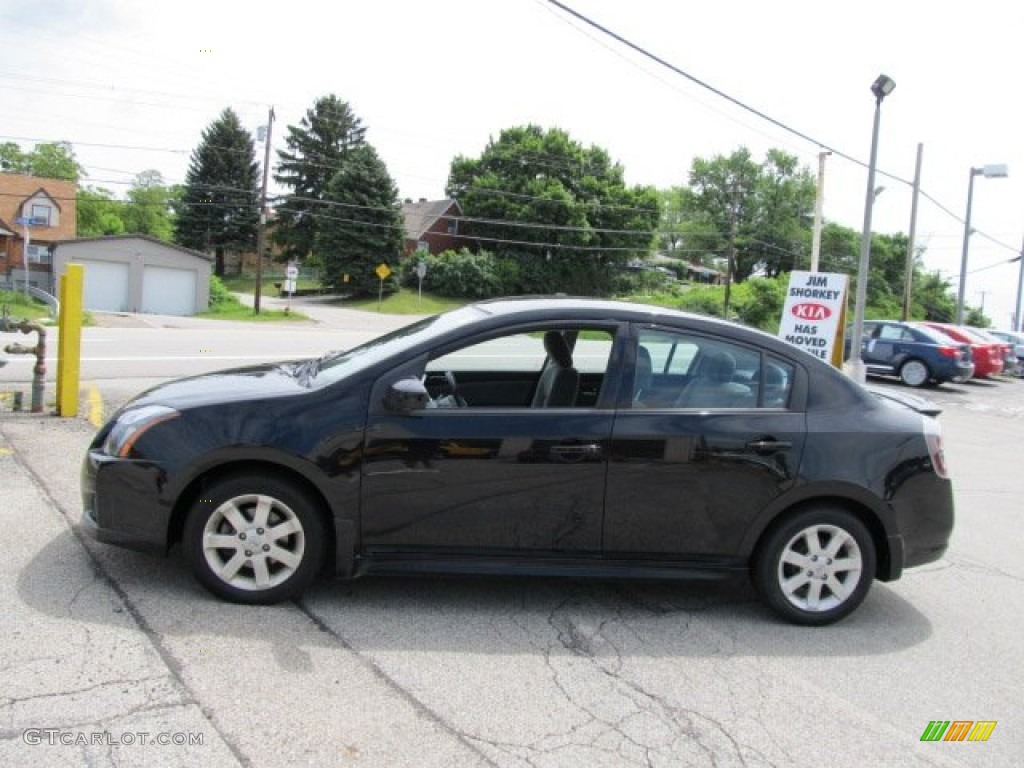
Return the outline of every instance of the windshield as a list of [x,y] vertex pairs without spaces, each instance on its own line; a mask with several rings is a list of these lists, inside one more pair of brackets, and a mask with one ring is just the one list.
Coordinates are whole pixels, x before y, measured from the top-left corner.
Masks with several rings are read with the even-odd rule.
[[482,308],[472,305],[423,319],[374,339],[350,350],[329,352],[318,361],[313,372],[317,384],[326,385],[352,374],[361,371],[398,354],[424,340],[461,326],[479,318],[486,313]]

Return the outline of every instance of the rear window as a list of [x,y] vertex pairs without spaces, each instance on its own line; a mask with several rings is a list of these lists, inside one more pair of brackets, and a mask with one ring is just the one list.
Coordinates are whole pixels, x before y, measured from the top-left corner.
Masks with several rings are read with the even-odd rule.
[[914,325],[913,328],[927,340],[937,344],[944,345],[957,346],[961,343],[952,338],[941,331],[929,326],[921,325]]

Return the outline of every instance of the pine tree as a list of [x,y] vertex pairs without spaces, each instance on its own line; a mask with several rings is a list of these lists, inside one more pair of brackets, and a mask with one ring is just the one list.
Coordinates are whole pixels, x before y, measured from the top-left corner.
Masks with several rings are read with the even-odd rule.
[[199,146],[193,151],[175,224],[175,241],[181,245],[216,254],[215,273],[221,277],[224,273],[224,258],[227,251],[249,251],[255,248],[259,214],[259,167],[254,158],[254,145],[252,135],[243,128],[236,113],[227,107],[219,117],[204,130]]
[[[375,295],[379,288],[379,279],[375,273],[376,267],[383,262],[395,269],[402,250],[404,234],[396,185],[372,146],[365,144],[351,150],[342,169],[335,174],[327,188],[325,200],[317,217],[317,233],[315,245],[323,264],[324,274],[323,282],[339,291],[359,295]],[[386,283],[387,290],[393,290],[396,282],[392,279]]]
[[276,209],[274,240],[283,247],[283,257],[287,259],[307,259],[314,249],[322,204],[333,176],[343,168],[348,152],[364,143],[366,129],[347,103],[332,94],[319,98],[296,126],[288,126],[285,141],[288,150],[278,150],[278,167],[274,177],[277,182],[291,189],[291,193],[283,198]]

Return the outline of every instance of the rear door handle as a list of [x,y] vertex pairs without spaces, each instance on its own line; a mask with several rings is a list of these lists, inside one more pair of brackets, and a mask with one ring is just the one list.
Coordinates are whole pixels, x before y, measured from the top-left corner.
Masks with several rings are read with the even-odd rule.
[[601,455],[601,447],[597,444],[578,444],[576,445],[559,445],[553,446],[549,449],[550,455],[566,461],[578,461]]

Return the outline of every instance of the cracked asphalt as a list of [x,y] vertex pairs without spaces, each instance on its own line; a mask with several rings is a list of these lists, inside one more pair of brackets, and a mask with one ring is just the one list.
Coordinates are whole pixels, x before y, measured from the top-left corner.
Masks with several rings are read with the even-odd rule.
[[[899,583],[874,585],[863,607],[839,625],[813,630],[779,624],[744,583],[716,585],[493,578],[370,578],[350,583],[324,581],[299,602],[255,609],[216,602],[190,578],[179,550],[162,559],[97,544],[79,534],[78,466],[94,428],[82,420],[0,412],[0,525],[7,534],[7,554],[0,562],[0,765],[313,766],[501,766],[527,768],[570,766],[1019,766],[1024,752],[1024,670],[1020,641],[1024,611],[1024,521],[1020,513],[1024,481],[1018,462],[1024,382],[1005,382],[932,391],[943,404],[946,448],[956,485],[958,521],[951,549],[943,561],[907,572]],[[985,743],[921,743],[924,728],[936,720],[996,720],[999,724]],[[182,735],[200,743],[150,744],[158,735]]]

